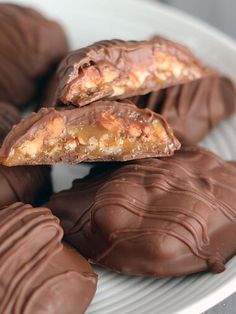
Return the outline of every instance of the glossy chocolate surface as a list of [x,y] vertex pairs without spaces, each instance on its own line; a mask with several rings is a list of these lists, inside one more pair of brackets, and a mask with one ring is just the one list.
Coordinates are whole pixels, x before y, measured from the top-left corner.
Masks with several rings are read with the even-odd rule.
[[150,41],[137,41],[109,40],[97,42],[87,47],[72,52],[67,55],[61,63],[58,72],[59,84],[57,92],[58,99],[65,104],[70,104],[82,106],[101,99],[121,99],[137,95],[145,94],[165,87],[197,79],[207,75],[213,71],[201,63],[199,59],[187,48],[175,42],[157,36]]
[[68,245],[64,245],[62,241],[63,232],[60,226],[57,218],[52,215],[49,209],[45,208],[34,208],[29,205],[21,203],[15,203],[8,207],[0,210],[0,276],[1,280],[0,301],[0,313],[5,314],[66,314],[84,313],[92,299],[96,289],[97,277],[86,260]]
[[37,88],[39,79],[47,74],[51,67],[58,63],[68,50],[68,47],[64,32],[59,24],[46,18],[38,12],[30,8],[11,4],[1,3],[0,6],[0,70],[1,74],[0,81],[0,100],[10,102],[21,108],[25,106],[33,97]]
[[236,112],[236,88],[234,83],[228,78],[215,75],[191,82],[185,84],[179,85],[148,94],[144,96],[138,96],[132,99],[140,108],[147,108],[163,115],[173,128],[175,134],[182,144],[188,145],[197,143],[201,140],[216,126],[224,119]]
[[32,114],[16,126],[7,136],[0,150],[1,160],[4,165],[10,166],[32,164],[51,164],[64,161],[62,162],[78,163],[82,161],[97,161],[120,160],[120,161],[157,156],[165,156],[172,155],[176,149],[180,149],[180,145],[166,121],[163,117],[147,109],[140,109],[129,102],[99,101],[87,106],[69,110],[56,110],[53,108],[48,109],[44,108],[37,113]]
[[116,165],[113,170],[101,171],[93,171],[87,178],[75,180],[71,189],[60,192],[53,196],[47,205],[60,220],[65,233],[65,239],[91,261],[117,271],[131,274],[161,277],[186,275],[192,273],[210,270],[214,272],[223,272],[225,262],[236,254],[236,168],[211,152],[199,147],[183,148],[170,157],[158,159],[145,159]]

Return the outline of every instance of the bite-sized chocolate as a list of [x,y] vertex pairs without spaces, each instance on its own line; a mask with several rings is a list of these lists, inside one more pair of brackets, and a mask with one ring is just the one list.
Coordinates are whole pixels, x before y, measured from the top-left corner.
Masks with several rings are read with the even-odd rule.
[[148,108],[163,115],[171,125],[175,134],[182,144],[194,144],[203,139],[219,122],[236,112],[236,93],[235,84],[228,78],[214,75],[208,77],[184,84],[168,88],[142,96],[138,96],[132,99],[140,108]]
[[62,243],[63,232],[60,226],[57,218],[52,215],[50,210],[46,208],[33,208],[29,205],[21,203],[16,203],[0,211],[0,278],[1,282],[0,299],[0,313],[5,314],[11,313],[20,314],[65,314],[84,313],[92,299],[96,289],[97,276],[93,271],[91,267],[85,259],[69,246]]
[[212,72],[213,71],[203,65],[189,49],[177,43],[160,37],[156,37],[148,41],[134,41],[112,40],[101,41],[68,54],[61,63],[58,71],[59,83],[57,94],[58,99],[65,104],[70,104],[82,106],[97,100],[104,99],[121,99],[137,95],[145,94],[165,87],[200,78]]
[[180,144],[174,135],[171,129],[163,117],[147,109],[140,109],[130,102],[100,101],[85,107],[68,110],[56,110],[53,108],[43,108],[38,113],[34,113],[14,127],[5,140],[1,148],[0,153],[1,162],[5,165],[10,166],[32,164],[51,164],[64,161],[62,162],[78,163],[82,161],[96,161],[119,160],[121,161],[156,156],[165,156],[172,155],[175,150],[180,148]]
[[11,102],[19,107],[23,107],[31,100],[35,93],[38,81],[41,77],[47,74],[51,67],[55,66],[68,51],[68,47],[64,32],[59,24],[46,18],[38,12],[30,8],[11,4],[0,3],[0,44],[1,48],[0,53],[0,100]]
[[21,119],[21,115],[18,109],[13,106],[12,104],[5,102],[0,101],[0,144],[2,143],[4,139],[11,129],[13,125],[19,123]]
[[75,180],[71,189],[60,192],[53,196],[47,205],[60,220],[65,233],[65,239],[91,261],[119,272],[160,277],[184,275],[209,270],[216,272],[223,272],[225,262],[236,254],[236,168],[211,152],[199,147],[191,147],[182,149],[169,158],[153,159],[145,159],[121,164],[117,168],[100,173],[92,172],[87,178]]

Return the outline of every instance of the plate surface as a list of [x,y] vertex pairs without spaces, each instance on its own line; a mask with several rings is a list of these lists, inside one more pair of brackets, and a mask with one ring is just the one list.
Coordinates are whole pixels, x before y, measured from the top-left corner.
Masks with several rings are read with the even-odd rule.
[[[132,0],[68,0],[64,1],[54,0],[22,0],[17,3],[31,5],[52,17],[62,22],[68,34],[72,48],[78,48],[100,39],[118,38],[129,39],[143,39],[157,33],[187,44],[206,62],[232,77],[236,80],[236,42],[211,27],[176,10],[150,1]],[[154,279],[121,275],[97,267],[95,268],[99,275],[99,283],[97,293],[87,313],[105,314],[110,313],[116,314],[133,313],[139,314],[144,313],[151,313],[170,314],[174,313],[189,314],[199,313],[214,305],[236,291],[236,256],[227,265],[226,271],[217,275],[207,274],[201,274],[173,279],[164,279],[160,280]],[[227,159],[236,159],[236,147],[235,143],[236,125],[236,116],[221,124],[201,143],[205,146]],[[81,165],[77,166],[55,166],[53,172],[54,186],[56,191],[69,187],[74,178],[84,176],[89,170],[88,166]]]

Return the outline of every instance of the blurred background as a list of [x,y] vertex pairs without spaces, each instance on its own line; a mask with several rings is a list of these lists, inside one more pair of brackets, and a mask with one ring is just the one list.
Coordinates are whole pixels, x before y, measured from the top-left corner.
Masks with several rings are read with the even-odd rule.
[[236,14],[235,16],[236,8],[236,0],[160,0],[160,2],[166,3],[191,14],[192,15],[200,18],[205,21],[209,23],[236,39]]

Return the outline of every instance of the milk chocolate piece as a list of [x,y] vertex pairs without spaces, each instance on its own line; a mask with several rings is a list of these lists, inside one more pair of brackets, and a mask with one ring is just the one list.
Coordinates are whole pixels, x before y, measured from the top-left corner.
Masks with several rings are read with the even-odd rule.
[[87,178],[75,180],[71,189],[55,194],[47,205],[60,220],[65,233],[65,239],[91,261],[117,271],[132,274],[162,277],[171,276],[177,276],[209,270],[216,272],[223,272],[225,262],[236,254],[236,168],[211,152],[199,147],[192,147],[182,149],[169,158],[153,159],[144,159],[123,164],[112,170],[100,173],[93,172]]
[[68,51],[68,47],[64,32],[59,24],[46,18],[35,10],[25,7],[11,4],[1,3],[0,6],[0,70],[1,74],[0,79],[0,100],[8,101],[19,107],[24,107],[33,97],[37,88],[38,80],[43,76],[47,74],[51,67],[55,66]]
[[219,122],[236,112],[236,93],[235,84],[228,78],[214,75],[192,82],[172,87],[143,96],[137,96],[132,100],[141,108],[148,108],[163,115],[173,128],[175,134],[182,144],[195,144],[204,138]]
[[[20,201],[33,204],[39,204],[45,202],[52,193],[51,176],[51,171],[50,167],[46,166],[41,167],[37,166],[33,167],[28,166],[26,167],[11,167],[11,168],[0,165],[0,207],[12,204],[13,202]],[[0,142],[1,144],[5,137],[12,127],[12,125],[18,123],[20,120],[20,113],[17,108],[14,107],[9,103],[0,102]]]
[[209,74],[212,70],[204,66],[189,49],[179,44],[160,37],[156,37],[148,41],[134,41],[112,40],[101,41],[82,49],[69,53],[61,63],[58,71],[59,83],[57,95],[60,101],[66,104],[70,104],[82,106],[100,99],[121,99],[150,92],[169,86],[193,80]]
[[[50,78],[48,78],[47,82],[44,87],[43,92],[42,90],[41,96],[38,102],[37,111],[44,107],[48,108],[53,107],[58,107],[57,104],[55,96],[55,93],[57,89],[58,83],[58,79],[56,73],[53,73]],[[68,110],[68,107],[67,108]]]
[[51,174],[51,166],[30,166],[8,167],[0,165],[0,187],[1,191],[0,196],[0,207],[12,204],[14,202],[20,201],[29,203],[34,205],[38,205],[44,203],[52,193]]
[[68,110],[56,110],[53,108],[43,108],[38,113],[34,113],[19,124],[9,133],[2,146],[0,152],[1,160],[4,165],[10,166],[30,164],[51,164],[64,161],[62,162],[78,163],[82,161],[96,161],[119,160],[121,161],[156,156],[165,156],[172,155],[175,150],[179,149],[180,145],[166,121],[162,116],[154,113],[147,109],[139,109],[133,104],[126,102],[104,101],[99,101],[85,107]]
[[5,102],[0,101],[0,144],[2,143],[4,139],[11,129],[13,125],[19,123],[21,119],[21,115],[18,109],[13,106],[12,104]]
[[11,313],[20,314],[65,314],[84,313],[92,299],[96,289],[97,276],[93,271],[91,267],[85,259],[70,247],[62,243],[63,232],[60,226],[57,218],[52,215],[49,209],[45,208],[33,208],[29,205],[25,205],[22,203],[16,203],[0,211],[0,278],[1,282],[0,299],[0,313],[5,314]]

